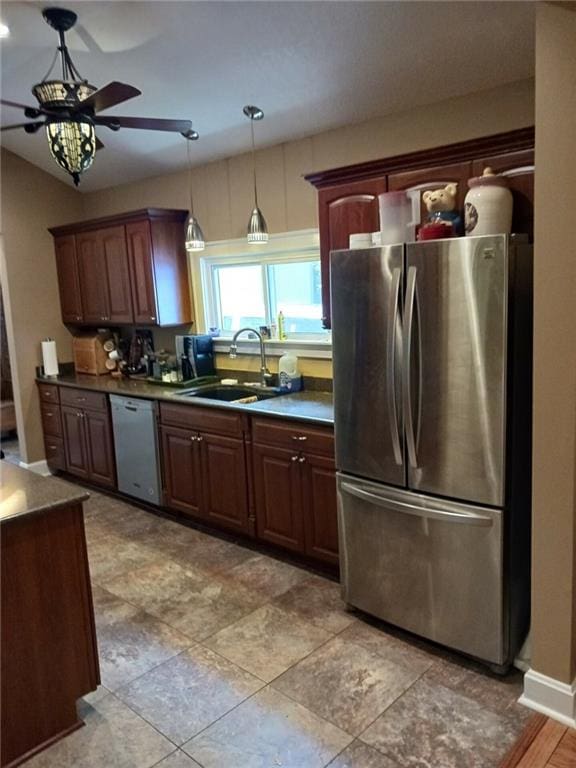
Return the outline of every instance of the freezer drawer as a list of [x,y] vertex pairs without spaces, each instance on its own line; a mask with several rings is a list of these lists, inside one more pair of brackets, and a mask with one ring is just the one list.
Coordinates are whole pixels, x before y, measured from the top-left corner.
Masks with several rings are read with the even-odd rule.
[[338,478],[338,502],[341,568],[343,595],[346,602],[395,625],[460,651],[497,665],[507,663],[507,640],[503,609],[503,543],[501,511],[434,499],[340,474]]

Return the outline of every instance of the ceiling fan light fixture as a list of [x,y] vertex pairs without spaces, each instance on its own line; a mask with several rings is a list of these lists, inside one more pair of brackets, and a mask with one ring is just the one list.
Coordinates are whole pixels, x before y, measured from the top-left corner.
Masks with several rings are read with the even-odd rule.
[[250,244],[260,244],[268,242],[269,237],[265,219],[259,208],[255,205],[250,217],[247,229],[247,242]]
[[83,101],[96,92],[97,88],[84,81],[45,80],[33,86],[32,92],[42,107],[47,109],[59,107],[77,108]]
[[51,154],[55,161],[68,173],[72,176],[75,185],[78,186],[80,175],[89,168],[93,161],[96,150],[96,137],[93,124],[87,120],[68,120],[61,120],[49,121],[46,125],[46,133]]

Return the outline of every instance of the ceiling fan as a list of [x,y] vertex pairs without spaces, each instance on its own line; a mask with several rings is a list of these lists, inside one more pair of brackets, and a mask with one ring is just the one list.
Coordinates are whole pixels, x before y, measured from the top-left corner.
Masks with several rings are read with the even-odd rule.
[[[59,44],[50,68],[42,81],[32,87],[32,91],[39,104],[34,107],[2,99],[1,104],[21,109],[30,122],[2,127],[2,131],[22,128],[27,133],[36,133],[41,127],[45,127],[50,151],[55,161],[72,176],[76,186],[79,182],[80,175],[91,166],[96,151],[104,146],[95,135],[95,126],[104,126],[115,131],[124,128],[177,132],[189,139],[197,139],[198,135],[192,128],[192,121],[100,115],[100,112],[140,95],[141,91],[132,86],[116,81],[98,89],[81,76],[72,60],[65,41],[65,33],[73,27],[77,20],[77,15],[70,10],[51,7],[43,10],[42,14],[47,23],[59,33]],[[49,79],[60,54],[61,78]]]

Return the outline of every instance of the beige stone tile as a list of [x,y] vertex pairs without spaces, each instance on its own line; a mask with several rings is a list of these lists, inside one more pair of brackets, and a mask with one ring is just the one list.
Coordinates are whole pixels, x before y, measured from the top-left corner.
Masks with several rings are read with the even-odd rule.
[[200,646],[195,646],[159,666],[116,692],[117,696],[173,742],[180,745],[198,733],[262,687],[264,683],[217,654]]
[[189,647],[193,643],[190,639],[175,629],[156,619],[137,607],[128,604],[112,595],[105,599],[105,590],[100,590],[95,597],[96,625],[102,684],[112,691],[136,678]]
[[228,570],[222,577],[242,586],[251,591],[260,595],[265,599],[277,597],[295,585],[310,577],[309,573],[305,570],[263,555],[255,555],[251,552],[251,557],[244,562]]
[[418,681],[371,725],[361,734],[361,739],[392,759],[402,768],[414,768],[422,766],[441,766],[445,768],[492,768],[498,765],[520,732],[507,718],[489,711],[467,698],[441,685],[434,685],[422,678]]
[[125,705],[110,695],[91,706],[86,704],[81,711],[86,726],[79,729],[26,762],[28,768],[149,768],[174,750],[174,745]]
[[272,601],[273,604],[285,610],[294,612],[312,624],[335,634],[339,633],[355,621],[355,614],[348,610],[340,595],[340,588],[339,584],[317,576],[312,576],[297,584]]
[[175,561],[165,558],[156,561],[133,570],[128,573],[101,582],[101,586],[108,591],[126,601],[143,608],[149,611],[163,602],[191,589],[205,578],[205,573],[195,569],[181,565]]
[[186,744],[182,748],[205,768],[322,768],[351,741],[350,736],[276,691],[266,688],[249,699]]
[[158,763],[154,768],[202,768],[199,764],[180,750],[177,750]]
[[350,745],[327,766],[327,768],[397,768],[397,764],[390,759],[371,747],[357,740]]
[[419,672],[395,664],[361,647],[337,637],[317,650],[273,682],[274,687],[349,733],[357,736],[382,712],[410,687],[419,676]]
[[111,693],[104,685],[99,685],[96,690],[89,693],[82,697],[82,701],[87,705],[91,705],[92,706],[103,699],[103,698]]
[[402,635],[359,618],[356,622],[339,635],[343,640],[348,640],[396,664],[402,665],[421,674],[430,669],[437,660],[437,656],[422,649],[422,644],[406,635]]
[[202,570],[208,573],[218,573],[233,567],[253,557],[252,551],[230,542],[181,526],[182,531],[173,531],[170,536],[170,540],[166,543],[164,534],[155,541],[147,538],[147,545],[175,560],[184,566]]
[[154,561],[157,557],[157,553],[138,542],[122,538],[113,534],[99,537],[94,541],[90,541],[88,548],[89,565],[92,582],[98,583],[122,574],[146,564]]
[[329,633],[306,622],[292,614],[283,611],[271,605],[266,605],[209,638],[204,644],[263,680],[269,682],[332,637]]

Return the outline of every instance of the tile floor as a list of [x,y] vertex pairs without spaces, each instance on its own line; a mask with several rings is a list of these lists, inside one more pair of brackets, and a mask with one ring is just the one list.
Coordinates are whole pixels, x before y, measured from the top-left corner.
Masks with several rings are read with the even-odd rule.
[[501,680],[486,674],[478,666],[388,628],[384,630],[357,613],[346,611],[336,584],[298,568],[159,517],[97,493],[86,503],[86,520],[103,686],[79,703],[86,726],[26,763],[28,768],[325,768],[495,768],[532,714],[515,703],[521,688],[518,673]]

